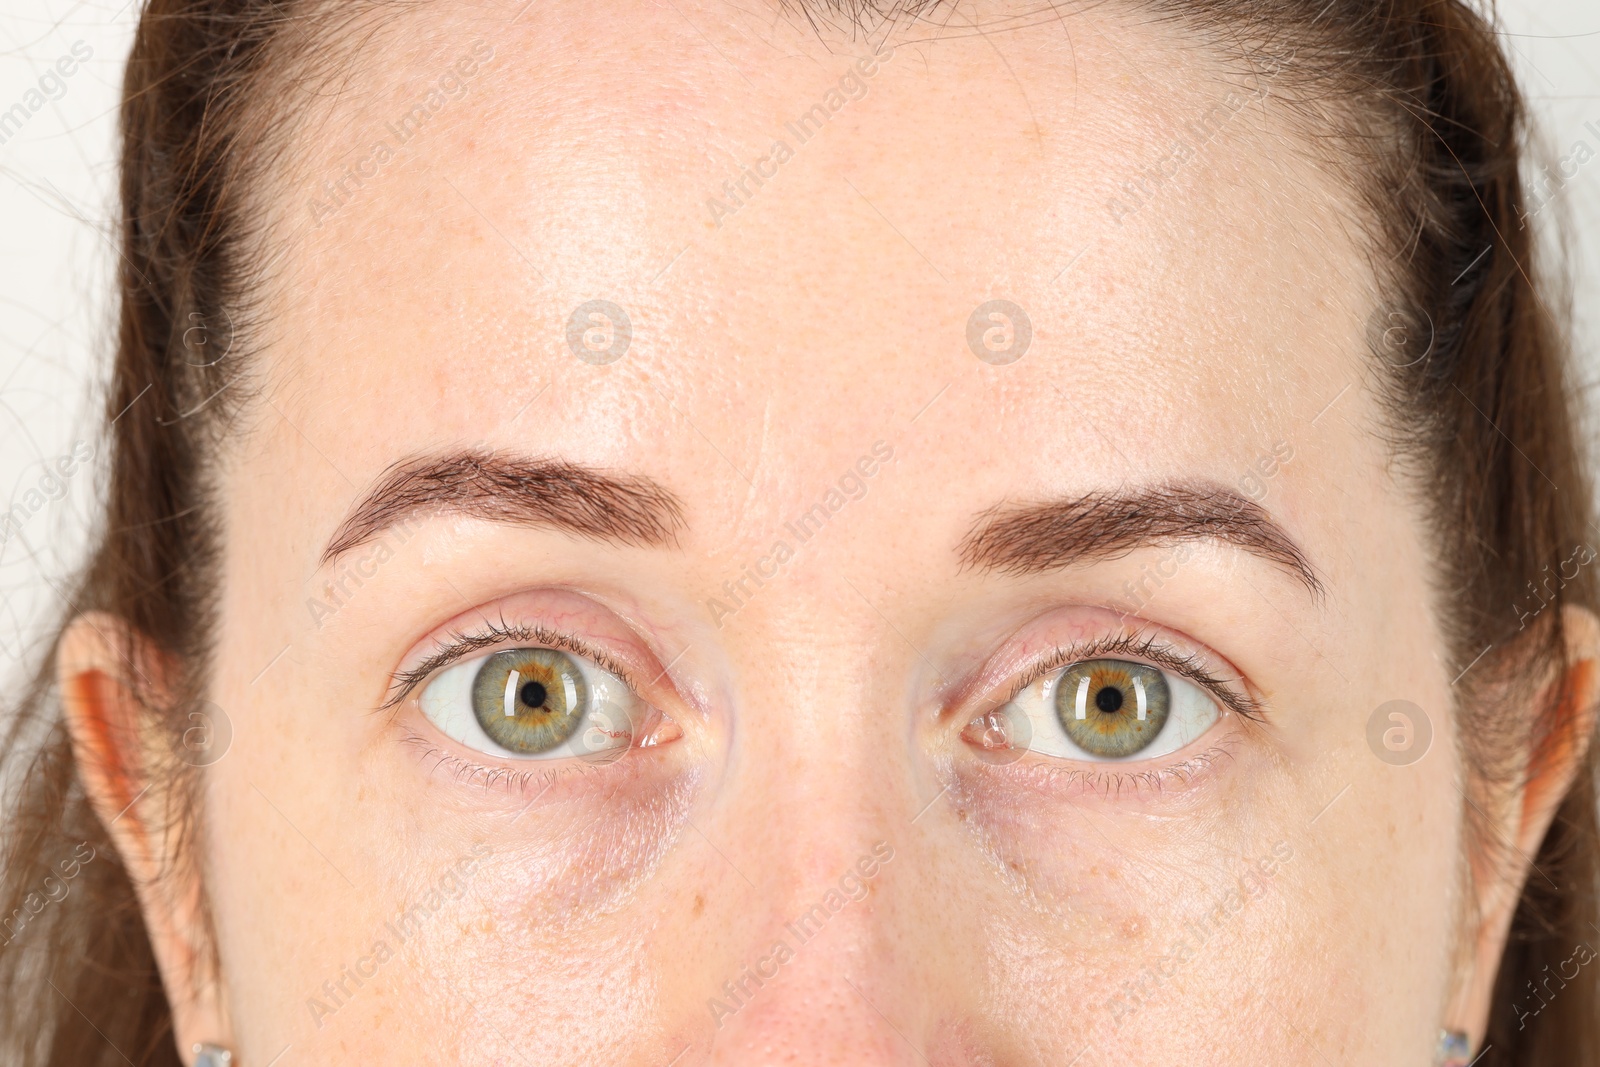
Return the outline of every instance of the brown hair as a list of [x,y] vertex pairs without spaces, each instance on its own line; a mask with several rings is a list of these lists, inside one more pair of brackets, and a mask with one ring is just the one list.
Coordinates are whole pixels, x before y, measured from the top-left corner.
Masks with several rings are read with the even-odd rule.
[[[1436,541],[1439,592],[1453,661],[1466,671],[1456,689],[1464,756],[1479,791],[1526,774],[1527,759],[1576,719],[1560,691],[1531,720],[1502,714],[1493,695],[1515,678],[1547,678],[1566,667],[1559,605],[1597,603],[1588,570],[1568,579],[1561,567],[1588,538],[1591,495],[1568,391],[1566,316],[1536,277],[1519,173],[1527,142],[1523,102],[1488,22],[1459,0],[1154,0],[1153,7],[1221,50],[1284,57],[1311,151],[1319,147],[1347,169],[1369,215],[1386,309],[1430,340],[1425,354],[1396,360],[1377,343],[1377,384],[1391,412],[1395,450],[1410,465]],[[287,36],[304,34],[309,5],[288,0],[148,0],[129,60],[121,107],[121,313],[107,406],[110,466],[107,501],[88,568],[67,595],[71,612],[111,612],[183,666],[179,700],[151,701],[148,713],[179,737],[205,682],[217,537],[208,507],[205,461],[244,395],[253,217],[244,194],[271,143],[265,101],[282,100]],[[177,1064],[168,1008],[131,884],[86,798],[45,663],[27,688],[5,738],[6,860],[0,899],[0,1045],[15,1064]],[[1491,1010],[1483,1066],[1600,1062],[1600,992],[1588,967],[1538,1015],[1519,1021],[1516,998],[1596,931],[1599,848],[1593,749],[1543,844],[1517,910]],[[177,746],[164,775],[176,825],[193,829],[196,772]],[[34,913],[40,886],[86,843],[96,858],[79,864],[71,893]],[[227,358],[200,359],[184,334],[197,323],[239,331]],[[1539,646],[1510,655],[1530,587],[1550,601],[1533,628]],[[863,0],[823,0],[836,14],[871,15]],[[305,38],[313,51],[330,47],[320,31]],[[899,8],[926,12],[936,0]],[[1470,811],[1467,826],[1488,833]]]

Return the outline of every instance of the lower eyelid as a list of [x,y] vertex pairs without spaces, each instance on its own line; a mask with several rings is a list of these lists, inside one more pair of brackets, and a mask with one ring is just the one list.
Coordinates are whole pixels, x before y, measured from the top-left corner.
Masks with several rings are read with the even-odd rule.
[[479,763],[440,748],[437,743],[407,728],[400,742],[416,751],[419,762],[432,763],[430,774],[446,774],[459,784],[480,785],[487,790],[501,790],[515,797],[534,794],[553,783],[560,773],[559,768],[542,767],[534,761],[530,767],[494,767]]
[[1057,798],[1081,797],[1114,798],[1125,795],[1145,796],[1171,794],[1202,787],[1211,781],[1224,764],[1235,758],[1236,739],[1223,740],[1179,761],[1164,763],[1159,759],[1148,761],[1159,766],[1140,767],[1138,763],[1077,763],[1045,757],[1007,768],[1027,788]]

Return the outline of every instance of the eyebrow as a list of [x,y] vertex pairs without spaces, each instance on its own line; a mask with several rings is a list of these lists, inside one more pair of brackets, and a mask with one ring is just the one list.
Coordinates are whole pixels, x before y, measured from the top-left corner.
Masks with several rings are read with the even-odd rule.
[[480,450],[401,460],[386,470],[340,525],[320,557],[322,565],[421,514],[459,514],[512,525],[555,529],[594,539],[633,545],[660,546],[673,544],[684,523],[678,499],[658,483],[641,475],[613,473],[560,460],[507,456]]
[[1291,572],[1318,601],[1324,596],[1324,584],[1295,540],[1259,505],[1223,485],[1204,483],[1166,483],[1132,491],[1096,491],[1077,497],[1024,505],[999,505],[980,515],[958,550],[964,565],[1016,576],[1049,571],[1079,563],[1120,558],[1141,547],[1209,539],[1232,544]]

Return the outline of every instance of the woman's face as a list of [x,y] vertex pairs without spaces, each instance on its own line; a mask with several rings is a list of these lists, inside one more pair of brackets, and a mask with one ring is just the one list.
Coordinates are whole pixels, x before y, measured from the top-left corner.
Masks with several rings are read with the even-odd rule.
[[298,157],[272,178],[265,337],[219,470],[224,549],[212,692],[233,740],[205,772],[203,860],[232,1042],[248,1063],[577,1063],[1226,1064],[1425,1063],[1452,996],[1464,867],[1449,668],[1431,604],[1427,537],[1384,445],[1368,329],[1378,300],[1348,184],[1292,130],[1276,67],[1215,61],[1175,31],[1099,16],[955,14],[864,36],[698,0],[610,9],[535,2],[475,15],[423,8],[360,39],[322,94],[288,100]]

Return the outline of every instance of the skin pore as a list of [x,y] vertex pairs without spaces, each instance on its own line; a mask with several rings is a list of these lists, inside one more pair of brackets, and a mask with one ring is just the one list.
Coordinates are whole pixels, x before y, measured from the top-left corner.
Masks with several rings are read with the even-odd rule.
[[[69,720],[94,798],[136,880],[171,998],[180,1048],[216,1040],[242,1063],[988,1063],[1426,1063],[1440,1025],[1480,1031],[1511,905],[1583,743],[1554,744],[1526,791],[1497,794],[1485,815],[1499,850],[1467,837],[1444,645],[1422,512],[1387,450],[1365,329],[1378,292],[1352,191],[1288,123],[1275,66],[1207,55],[1171,27],[1109,8],[1037,19],[975,6],[856,36],[709,0],[598,10],[567,4],[424,5],[351,34],[327,91],[287,100],[289,155],[261,180],[268,260],[247,401],[214,460],[223,553],[208,695],[232,730],[228,751],[203,771],[197,839],[174,836],[109,617],[81,619],[60,653]],[[480,752],[428,719],[423,695],[462,641],[461,659],[525,646],[565,649],[626,680],[624,748],[586,759],[514,760]],[[1024,744],[990,745],[984,717],[1068,663],[1102,657],[1154,664],[1177,685],[1212,686],[1217,720],[1178,750],[1113,765],[1066,758],[1044,717]],[[1368,719],[1391,699],[1423,708],[1434,735],[1425,757],[1396,766],[1368,745]],[[1032,339],[1013,363],[968,340],[975,308],[999,298],[1026,310]],[[626,309],[627,350],[608,363],[568,337],[574,310],[595,299]],[[1593,705],[1594,620],[1569,609],[1575,709]],[[405,121],[447,75],[454,80],[420,125]],[[144,647],[146,677],[174,673]]]

